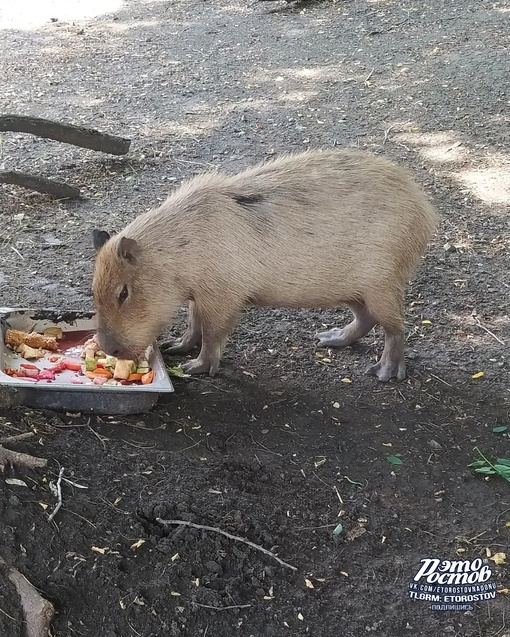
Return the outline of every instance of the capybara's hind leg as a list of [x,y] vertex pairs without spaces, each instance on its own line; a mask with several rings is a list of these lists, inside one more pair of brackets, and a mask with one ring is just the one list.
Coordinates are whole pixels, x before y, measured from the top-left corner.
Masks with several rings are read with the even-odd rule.
[[186,353],[196,346],[200,340],[202,335],[202,326],[197,306],[194,301],[189,301],[189,307],[188,326],[182,337],[171,342],[165,345],[164,349],[166,353],[173,354],[182,354]]
[[379,324],[383,327],[385,335],[385,343],[381,359],[367,370],[367,373],[377,376],[380,382],[388,382],[392,377],[402,381],[406,376],[406,369],[404,353],[404,320],[402,297],[396,293],[393,297],[377,297],[377,303],[369,306],[372,314]]
[[368,374],[376,375],[381,382],[386,382],[395,377],[399,381],[405,379],[406,375],[406,368],[404,354],[404,336],[403,332],[397,334],[389,332],[385,329],[385,345],[381,359],[367,370]]
[[350,345],[367,334],[375,325],[376,321],[372,316],[365,304],[357,302],[350,302],[348,306],[354,314],[354,320],[346,326],[342,328],[333,328],[327,331],[316,334],[316,336],[319,340],[318,347],[344,347]]
[[[223,349],[229,335],[236,326],[239,316],[240,310],[236,309],[227,301],[223,298],[223,307],[229,307],[229,314],[220,314],[216,311],[210,312],[206,309],[200,309],[200,313],[202,325],[202,346],[198,357],[184,364],[183,369],[185,373],[192,374],[209,373],[210,376],[214,376],[218,370]],[[219,299],[215,308],[222,307],[222,303]]]

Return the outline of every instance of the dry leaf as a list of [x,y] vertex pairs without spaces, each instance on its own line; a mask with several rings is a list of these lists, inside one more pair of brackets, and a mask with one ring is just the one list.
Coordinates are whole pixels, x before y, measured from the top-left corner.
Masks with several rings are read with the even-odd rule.
[[300,613],[298,613],[298,619],[301,621],[305,620],[304,619],[303,615]]
[[313,589],[314,587],[313,583],[308,579],[305,579],[305,584],[307,588]]
[[104,555],[108,549],[108,547],[104,548],[103,548],[92,546],[91,549],[94,552],[100,553],[100,554]]
[[39,502],[39,505],[44,509],[42,510],[46,510],[47,509],[49,505],[45,504],[46,503]]
[[499,589],[497,592],[500,594],[508,595],[510,593],[510,589],[506,588],[501,588],[503,589]]
[[506,564],[506,554],[502,552],[497,552],[499,553],[496,553],[491,557],[488,558],[495,563],[497,565],[501,565]]
[[424,325],[428,325],[432,324],[430,320],[422,320],[422,324]]
[[340,404],[338,402],[334,402],[332,406],[336,409],[339,409],[340,408]]
[[144,542],[145,544],[145,540],[141,539],[139,539],[139,540],[132,544],[130,548],[133,549],[139,548]]
[[5,481],[6,484],[15,486],[28,487],[28,485],[22,480],[14,478],[6,478]]
[[366,533],[366,529],[364,527],[360,526],[349,530],[346,534],[346,538],[348,541],[352,541],[360,537],[365,533]]
[[472,374],[472,379],[476,379],[480,378],[484,376],[484,372],[483,371],[479,371],[481,372],[478,372],[473,375]]

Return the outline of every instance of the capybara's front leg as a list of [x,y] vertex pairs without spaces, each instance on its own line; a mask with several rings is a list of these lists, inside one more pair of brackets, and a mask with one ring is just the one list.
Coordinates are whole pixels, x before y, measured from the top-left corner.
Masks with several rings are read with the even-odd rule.
[[[232,313],[220,315],[215,311],[210,312],[206,309],[200,309],[200,313],[202,325],[202,345],[200,353],[198,357],[184,364],[183,369],[185,373],[192,374],[209,373],[210,377],[215,376],[218,370],[223,349],[229,335],[236,326],[239,316],[239,310],[233,309],[229,302],[223,299],[223,307],[228,306]],[[221,302],[215,307],[222,307]]]
[[385,343],[381,359],[367,370],[367,373],[377,376],[380,382],[388,382],[392,377],[402,381],[406,376],[406,369],[404,353],[404,317],[402,296],[400,290],[393,290],[392,293],[388,292],[386,296],[374,295],[373,299],[367,299],[367,306],[374,317],[384,330],[385,336]]
[[390,333],[385,328],[385,344],[381,358],[378,362],[367,370],[368,374],[376,375],[381,382],[386,382],[395,377],[399,381],[405,379],[406,375],[406,369],[404,353],[404,336],[403,332],[396,333]]
[[197,305],[194,301],[189,301],[189,307],[188,326],[182,337],[168,343],[164,347],[165,352],[171,354],[185,354],[198,344],[202,335],[202,327]]

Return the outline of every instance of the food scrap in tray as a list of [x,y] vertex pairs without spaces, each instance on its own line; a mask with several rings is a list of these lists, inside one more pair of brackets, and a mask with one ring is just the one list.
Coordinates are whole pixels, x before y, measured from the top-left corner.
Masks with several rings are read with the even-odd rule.
[[124,360],[109,356],[100,350],[94,335],[89,332],[75,332],[63,333],[60,328],[50,327],[43,334],[7,329],[4,343],[13,355],[13,361],[19,362],[19,355],[23,361],[15,366],[5,366],[3,371],[8,375],[31,382],[40,382],[51,383],[57,380],[77,385],[147,385],[153,382],[155,374],[146,358],[138,360]]

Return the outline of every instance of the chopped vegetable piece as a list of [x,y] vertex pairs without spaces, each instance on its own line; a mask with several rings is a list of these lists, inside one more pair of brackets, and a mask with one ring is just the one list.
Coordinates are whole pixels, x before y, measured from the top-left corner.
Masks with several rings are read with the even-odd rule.
[[70,382],[73,384],[83,384],[83,379],[77,376],[74,377],[70,379],[72,380]]
[[28,363],[21,363],[20,366],[20,368],[27,369],[32,369],[39,370],[39,368],[35,365]]
[[95,370],[97,366],[96,361],[94,357],[90,357],[89,358],[88,353],[85,358],[85,367],[86,371],[93,371]]
[[154,369],[146,374],[143,375],[141,380],[142,384],[149,384],[153,382],[155,374]]
[[38,359],[44,357],[44,352],[40,349],[36,349],[28,345],[24,344],[23,343],[21,351],[21,356],[27,360],[34,359]]
[[109,379],[107,377],[103,376],[98,376],[93,379],[93,384],[96,385],[102,385],[106,383]]
[[114,370],[113,377],[116,379],[122,379],[126,380],[130,374],[136,372],[136,363],[132,360],[126,360],[118,359]]
[[54,326],[56,327],[49,327],[44,330],[44,335],[47,336],[53,337],[57,339],[62,339],[63,335],[63,329],[58,327]]
[[54,363],[58,362],[60,357],[56,356],[51,356],[47,359],[51,362]]
[[114,369],[116,365],[117,361],[117,360],[115,357],[111,356],[106,356],[106,358],[105,367],[112,368]]
[[127,381],[130,382],[141,381],[144,374],[140,373],[136,372],[138,373],[133,373],[128,376]]

